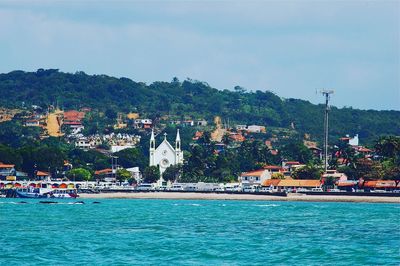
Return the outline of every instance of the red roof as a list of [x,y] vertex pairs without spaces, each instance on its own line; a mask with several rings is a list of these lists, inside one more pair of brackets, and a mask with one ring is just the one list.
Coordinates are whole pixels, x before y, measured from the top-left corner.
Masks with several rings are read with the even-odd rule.
[[63,123],[66,125],[82,125],[82,123],[81,122],[73,121],[67,121]]
[[320,180],[289,180],[285,179],[280,181],[278,185],[278,186],[285,187],[318,187],[322,184]]
[[281,180],[279,179],[269,179],[265,180],[262,184],[262,186],[277,186]]
[[300,162],[296,161],[289,161],[285,162],[285,165],[300,165]]
[[95,171],[95,175],[101,175],[105,174],[112,173],[112,169],[110,168],[106,168],[108,169],[104,169]]
[[235,141],[240,142],[241,142],[245,141],[245,137],[243,135],[239,134],[232,134],[228,137]]
[[51,175],[47,172],[41,171],[37,171],[36,176],[48,176]]
[[271,165],[267,165],[262,168],[272,170],[278,170],[283,171],[284,169],[280,166]]
[[85,116],[85,114],[84,112],[80,112],[75,110],[72,110],[64,112],[64,120],[74,121],[78,121],[82,120]]
[[340,182],[336,184],[338,185],[336,186],[341,187],[352,187],[356,184],[358,183],[350,182]]
[[357,150],[360,152],[371,152],[373,151],[369,149],[364,147],[361,147]]
[[12,164],[0,164],[0,168],[12,168],[16,166]]
[[241,176],[261,176],[264,171],[264,169],[258,169],[260,170],[256,170],[242,173]]
[[396,182],[392,180],[377,180],[373,181],[368,181],[364,182],[364,187],[371,188],[396,188]]

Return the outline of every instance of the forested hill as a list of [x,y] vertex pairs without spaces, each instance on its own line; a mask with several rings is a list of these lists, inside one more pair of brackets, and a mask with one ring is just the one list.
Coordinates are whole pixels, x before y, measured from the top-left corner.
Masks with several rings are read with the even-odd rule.
[[[0,74],[0,106],[21,108],[23,102],[27,106],[34,105],[45,106],[56,103],[64,109],[77,109],[81,107],[89,107],[101,110],[113,109],[119,112],[130,112],[134,111],[147,115],[152,118],[166,114],[211,119],[217,114],[232,123],[249,124],[258,124],[276,127],[288,127],[293,123],[299,133],[310,133],[313,137],[320,138],[323,121],[323,105],[314,105],[307,101],[294,99],[282,99],[273,93],[260,91],[248,92],[237,86],[234,91],[216,89],[203,82],[188,80],[181,82],[175,78],[172,82],[155,82],[150,85],[125,78],[117,78],[104,75],[88,75],[83,72],[78,72],[74,74],[60,72],[56,69],[40,70],[36,72],[15,71],[5,74]],[[400,135],[400,111],[392,111],[359,110],[350,108],[338,109],[333,106],[330,117],[332,138],[346,134],[359,134],[361,139],[367,141],[385,134]]]

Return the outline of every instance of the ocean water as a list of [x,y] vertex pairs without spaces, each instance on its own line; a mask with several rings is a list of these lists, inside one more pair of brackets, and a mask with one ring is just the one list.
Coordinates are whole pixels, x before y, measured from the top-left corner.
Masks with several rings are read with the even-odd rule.
[[99,204],[92,204],[93,200],[84,200],[85,204],[70,204],[73,200],[59,200],[60,204],[39,204],[37,200],[25,200],[28,204],[18,204],[21,199],[0,199],[0,265],[400,265],[400,204],[344,203],[278,202],[254,201],[134,200],[101,199]]

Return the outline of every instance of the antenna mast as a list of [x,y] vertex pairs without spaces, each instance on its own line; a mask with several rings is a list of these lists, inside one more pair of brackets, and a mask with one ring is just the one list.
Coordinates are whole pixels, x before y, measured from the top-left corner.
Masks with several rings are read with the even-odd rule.
[[329,119],[329,113],[330,109],[329,105],[330,95],[334,93],[334,90],[321,89],[320,92],[324,97],[325,95],[325,108],[324,127],[324,169],[325,173],[327,172],[328,164],[328,139]]

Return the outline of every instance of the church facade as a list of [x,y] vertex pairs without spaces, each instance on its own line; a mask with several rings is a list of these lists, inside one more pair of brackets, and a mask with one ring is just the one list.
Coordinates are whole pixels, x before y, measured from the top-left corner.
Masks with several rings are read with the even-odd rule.
[[166,137],[166,132],[164,135],[164,139],[156,149],[154,131],[152,130],[150,142],[150,161],[149,166],[159,166],[160,176],[168,167],[172,165],[183,164],[183,153],[181,149],[181,141],[179,132],[178,128],[175,143],[175,147],[172,146],[168,141]]

